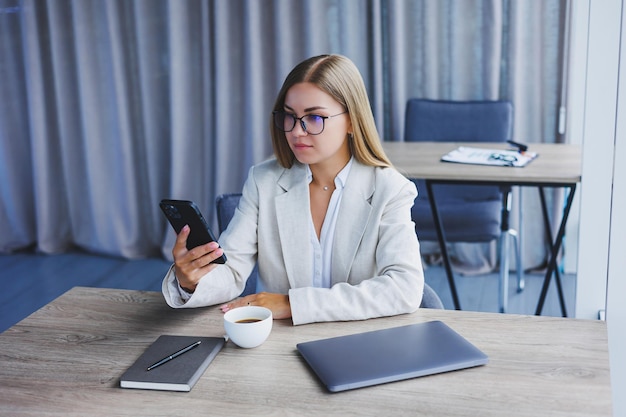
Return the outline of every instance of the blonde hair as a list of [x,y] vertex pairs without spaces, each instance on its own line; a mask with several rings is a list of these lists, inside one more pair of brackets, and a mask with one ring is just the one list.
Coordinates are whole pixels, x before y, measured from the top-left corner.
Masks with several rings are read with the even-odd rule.
[[[351,154],[360,162],[368,166],[390,167],[391,163],[384,152],[376,126],[363,80],[361,75],[354,63],[349,59],[340,55],[320,55],[306,60],[297,65],[287,76],[279,92],[272,111],[283,111],[285,98],[288,91],[293,85],[304,82],[312,83],[331,96],[346,109],[349,115],[353,132],[348,138]],[[272,118],[270,122],[271,136],[275,155],[279,163],[286,168],[291,168],[295,161],[295,157],[288,144],[285,134],[275,126]]]

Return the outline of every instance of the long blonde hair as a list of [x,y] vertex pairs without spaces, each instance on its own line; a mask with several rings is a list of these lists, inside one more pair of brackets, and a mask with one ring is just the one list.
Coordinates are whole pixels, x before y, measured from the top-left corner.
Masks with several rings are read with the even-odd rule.
[[[287,76],[279,92],[272,111],[283,111],[285,99],[288,90],[294,85],[303,82],[312,83],[331,96],[346,109],[350,117],[353,133],[348,138],[351,154],[361,163],[371,166],[390,167],[391,163],[384,152],[376,126],[363,80],[361,75],[354,63],[346,57],[339,55],[320,55],[306,60],[297,65]],[[295,161],[295,157],[289,146],[284,132],[274,126],[273,117],[270,121],[270,128],[275,157],[284,168],[291,168]]]

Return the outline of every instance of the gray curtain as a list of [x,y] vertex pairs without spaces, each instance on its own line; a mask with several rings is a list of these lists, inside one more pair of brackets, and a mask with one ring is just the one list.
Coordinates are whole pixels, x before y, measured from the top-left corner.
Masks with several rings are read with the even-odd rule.
[[[420,0],[410,1],[356,0],[117,0],[0,0],[0,252],[9,252],[32,246],[46,254],[76,249],[131,258],[168,255],[174,238],[157,206],[161,197],[196,200],[208,219],[214,219],[214,199],[219,193],[239,191],[250,167],[272,154],[268,130],[270,108],[282,81],[292,67],[306,57],[323,53],[341,53],[353,59],[364,76],[380,132],[384,140],[403,140],[404,106],[409,97],[440,99],[510,99],[515,105],[515,139],[524,142],[553,142],[561,140],[556,131],[561,85],[565,0],[531,2],[520,0]],[[544,257],[540,212],[532,198],[524,199],[537,216],[525,215],[525,241],[533,241],[528,263],[539,263]]]

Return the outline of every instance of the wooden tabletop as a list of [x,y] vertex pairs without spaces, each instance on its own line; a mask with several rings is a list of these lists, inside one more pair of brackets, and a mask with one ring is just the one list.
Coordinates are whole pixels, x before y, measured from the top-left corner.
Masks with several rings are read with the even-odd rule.
[[[611,416],[611,405],[606,323],[601,321],[425,309],[412,314],[354,322],[339,322],[292,326],[290,320],[277,320],[268,341],[256,349],[241,349],[228,342],[190,393],[119,389],[119,377],[160,334],[223,336],[222,312],[216,307],[173,311],[166,305],[160,293],[76,287],[0,335],[0,415],[39,416],[176,416],[214,415],[243,416],[276,415],[306,415],[516,416]],[[324,389],[299,355],[295,346],[299,342],[426,321],[442,320],[491,357],[486,366],[332,394]]]
[[384,142],[383,146],[387,155],[397,169],[409,178],[437,180],[458,180],[474,182],[480,181],[487,182],[505,182],[522,185],[575,184],[581,182],[581,148],[575,145],[557,144],[529,144],[529,151],[538,152],[538,157],[527,165],[519,168],[476,165],[442,162],[440,157],[461,146],[467,146],[490,149],[506,149],[511,148],[506,144],[488,143],[434,142]]

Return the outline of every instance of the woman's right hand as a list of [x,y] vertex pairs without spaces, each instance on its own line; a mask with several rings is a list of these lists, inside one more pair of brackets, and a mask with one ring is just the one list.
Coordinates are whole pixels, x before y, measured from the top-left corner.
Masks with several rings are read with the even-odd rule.
[[190,293],[194,292],[201,278],[213,269],[217,267],[217,264],[212,264],[213,261],[223,255],[223,251],[217,242],[212,242],[196,247],[191,250],[187,249],[186,245],[190,230],[189,226],[185,225],[177,236],[172,252],[175,266],[175,275],[178,280],[180,286],[186,291]]

